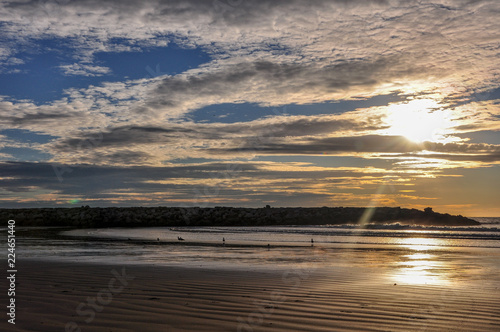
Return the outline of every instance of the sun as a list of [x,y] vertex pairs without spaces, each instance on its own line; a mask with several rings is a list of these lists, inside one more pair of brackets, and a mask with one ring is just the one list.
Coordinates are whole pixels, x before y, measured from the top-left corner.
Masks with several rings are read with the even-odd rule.
[[435,100],[429,99],[417,99],[404,103],[393,104],[388,107],[388,112],[385,121],[389,127],[384,134],[403,136],[412,141],[418,143],[426,141],[441,141],[445,140],[451,126],[451,116],[450,111],[439,104]]

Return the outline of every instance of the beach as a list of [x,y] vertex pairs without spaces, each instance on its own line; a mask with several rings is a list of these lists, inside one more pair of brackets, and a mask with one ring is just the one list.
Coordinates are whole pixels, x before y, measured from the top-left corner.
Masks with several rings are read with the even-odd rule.
[[24,261],[19,264],[17,302],[17,318],[14,330],[3,320],[1,330],[30,331],[152,331],[495,331],[500,329],[500,290],[492,285],[474,281],[463,287],[398,284],[369,272],[374,269],[315,269],[300,268],[272,271],[235,271],[224,269],[186,268],[158,266],[78,264],[34,261]]
[[[453,228],[391,225],[363,228],[347,225],[343,226],[172,228],[111,228],[95,229],[19,228],[16,233],[16,251],[15,296],[8,296],[15,299],[15,325],[8,323],[9,315],[0,322],[0,331],[284,331],[500,331],[500,231],[495,224],[484,224],[479,227]],[[3,278],[4,290],[9,288],[9,279]]]

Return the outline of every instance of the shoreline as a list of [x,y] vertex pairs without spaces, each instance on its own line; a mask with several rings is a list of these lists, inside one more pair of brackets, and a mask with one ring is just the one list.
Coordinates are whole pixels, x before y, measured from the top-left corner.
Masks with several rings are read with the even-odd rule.
[[[79,330],[99,332],[152,331],[363,331],[383,330],[400,331],[425,329],[431,331],[451,330],[458,331],[490,331],[500,329],[500,289],[464,288],[409,285],[396,285],[353,270],[291,268],[285,271],[247,271],[135,265],[107,265],[40,261],[24,259],[18,262],[16,331],[75,331]],[[95,299],[95,305],[88,305],[88,299]],[[9,327],[5,318],[0,327]]]

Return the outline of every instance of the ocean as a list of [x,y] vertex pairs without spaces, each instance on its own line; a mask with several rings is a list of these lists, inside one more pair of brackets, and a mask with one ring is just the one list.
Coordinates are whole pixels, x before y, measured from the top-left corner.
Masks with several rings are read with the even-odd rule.
[[248,270],[270,270],[296,268],[319,269],[331,268],[349,270],[371,268],[383,269],[395,282],[442,284],[452,281],[456,282],[484,274],[500,275],[500,218],[477,218],[482,226],[462,227],[409,226],[397,224],[356,226],[351,225],[298,226],[236,227],[110,228],[95,229],[17,228],[16,256],[18,260],[42,260],[105,264],[126,264]]

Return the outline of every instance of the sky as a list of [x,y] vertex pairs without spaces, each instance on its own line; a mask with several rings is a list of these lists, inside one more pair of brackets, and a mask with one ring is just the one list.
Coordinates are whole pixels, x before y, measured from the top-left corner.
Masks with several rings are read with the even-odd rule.
[[468,216],[500,216],[500,19],[500,3],[496,0],[443,0],[439,1],[359,0],[314,1],[186,0],[180,1],[84,0],[0,1],[0,208],[97,206],[226,206],[245,207],[396,206],[422,209],[429,206],[435,211]]

